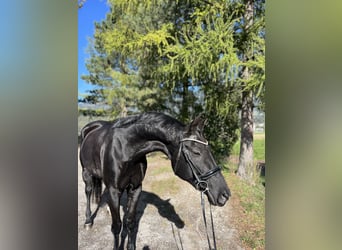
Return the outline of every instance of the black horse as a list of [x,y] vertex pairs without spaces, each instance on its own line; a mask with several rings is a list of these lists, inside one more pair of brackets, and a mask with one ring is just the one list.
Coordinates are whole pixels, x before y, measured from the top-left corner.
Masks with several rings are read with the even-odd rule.
[[156,151],[160,151],[167,155],[171,162],[174,173],[182,179],[188,182],[196,188],[207,195],[209,202],[213,205],[223,206],[229,198],[230,191],[211,153],[207,142],[203,135],[204,120],[200,117],[195,118],[187,127],[172,117],[159,113],[145,113],[115,120],[111,122],[103,121],[97,121],[87,124],[81,131],[80,159],[82,167],[82,174],[85,185],[85,190],[87,201],[85,226],[90,227],[93,223],[94,216],[91,215],[90,204],[90,199],[92,195],[98,203],[102,194],[102,180],[106,186],[104,192],[108,195],[108,203],[112,218],[111,230],[114,236],[114,249],[118,249],[119,243],[119,236],[122,226],[120,215],[120,198],[123,192],[127,190],[127,212],[125,221],[128,233],[127,249],[135,249],[135,241],[133,234],[136,224],[135,215],[139,196],[142,190],[142,182],[144,178],[147,166],[146,154]]

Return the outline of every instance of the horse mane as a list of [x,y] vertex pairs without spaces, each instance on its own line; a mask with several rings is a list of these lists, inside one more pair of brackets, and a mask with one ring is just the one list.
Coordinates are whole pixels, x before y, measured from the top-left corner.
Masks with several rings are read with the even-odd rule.
[[160,126],[166,128],[166,129],[175,127],[180,129],[184,127],[184,124],[172,117],[162,113],[154,112],[147,112],[141,114],[129,116],[124,118],[119,118],[118,120],[114,121],[113,128],[122,128],[127,127],[131,125],[155,125]]
[[145,135],[149,137],[159,138],[165,141],[169,141],[176,136],[184,129],[185,125],[179,121],[165,114],[156,112],[149,112],[130,116],[116,120],[112,126],[112,128],[118,128],[139,127],[139,131],[141,135]]
[[148,112],[146,113],[138,114],[116,119],[112,121],[106,121],[100,120],[91,122],[82,128],[80,135],[81,137],[81,143],[83,142],[87,135],[94,131],[108,126],[113,129],[118,128],[138,128],[140,135],[144,135],[150,138],[158,138],[168,142],[174,138],[179,136],[180,132],[184,130],[185,125],[171,116],[162,113],[154,112]]
[[113,122],[112,128],[124,128],[129,126],[135,123],[136,123],[137,120],[139,115],[131,115],[133,116],[122,117],[124,118],[119,118],[113,121],[112,124]]

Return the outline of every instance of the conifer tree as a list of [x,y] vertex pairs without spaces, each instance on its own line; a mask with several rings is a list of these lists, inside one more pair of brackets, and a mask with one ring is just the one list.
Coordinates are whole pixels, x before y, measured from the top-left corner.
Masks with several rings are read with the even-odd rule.
[[109,0],[111,8],[105,21],[97,25],[94,41],[95,52],[88,63],[90,75],[85,77],[89,82],[101,86],[107,103],[113,106],[113,110],[140,111],[154,110],[167,112],[185,122],[189,121],[195,113],[205,112],[211,126],[206,131],[217,156],[226,156],[237,138],[238,122],[238,112],[242,102],[246,100],[246,93],[254,100],[264,94],[264,44],[263,1],[256,1],[252,7],[254,15],[253,22],[248,26],[247,6],[252,1],[200,0],[189,1],[185,0],[170,1],[158,0]]

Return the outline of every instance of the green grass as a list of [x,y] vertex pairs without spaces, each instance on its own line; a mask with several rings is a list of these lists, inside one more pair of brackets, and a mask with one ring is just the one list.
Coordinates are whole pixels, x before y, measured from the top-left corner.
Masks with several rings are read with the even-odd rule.
[[[235,218],[234,219],[234,225],[238,230],[241,243],[249,249],[265,249],[265,187],[261,184],[266,181],[264,177],[256,177],[258,179],[254,185],[250,185],[243,181],[237,176],[234,173],[237,169],[240,147],[240,141],[237,141],[232,150],[230,160],[225,164],[229,171],[225,171],[224,175],[231,189],[232,195],[232,204],[234,211]],[[265,161],[265,134],[255,134],[253,146],[254,148],[254,158],[255,162],[260,161]]]
[[242,223],[246,225],[247,229],[240,233],[240,239],[247,245],[252,248],[264,248],[265,228],[264,223],[265,225],[265,191],[262,185],[259,184],[254,186],[245,185],[241,183],[240,187],[241,192],[238,194],[240,199],[241,205],[244,211],[245,217]]
[[264,161],[265,159],[265,137],[263,133],[263,136],[259,136],[255,135],[254,140],[253,146],[254,148],[254,159],[258,161]]
[[252,186],[243,181],[233,173],[225,171],[224,175],[231,190],[232,196],[230,201],[232,208],[234,211],[234,215],[232,223],[234,227],[238,230],[239,238],[242,244],[248,249],[265,249],[265,188],[260,182]]

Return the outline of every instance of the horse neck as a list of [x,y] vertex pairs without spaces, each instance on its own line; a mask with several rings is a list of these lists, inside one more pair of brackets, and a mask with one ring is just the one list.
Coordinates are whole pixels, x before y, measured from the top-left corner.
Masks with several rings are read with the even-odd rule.
[[175,153],[178,152],[179,142],[182,137],[183,132],[183,128],[179,126],[174,126],[170,125],[166,126],[161,126],[157,124],[135,124],[140,127],[138,131],[139,137],[144,139],[145,150],[147,154],[154,151],[161,151],[167,155],[171,159],[173,158]]

